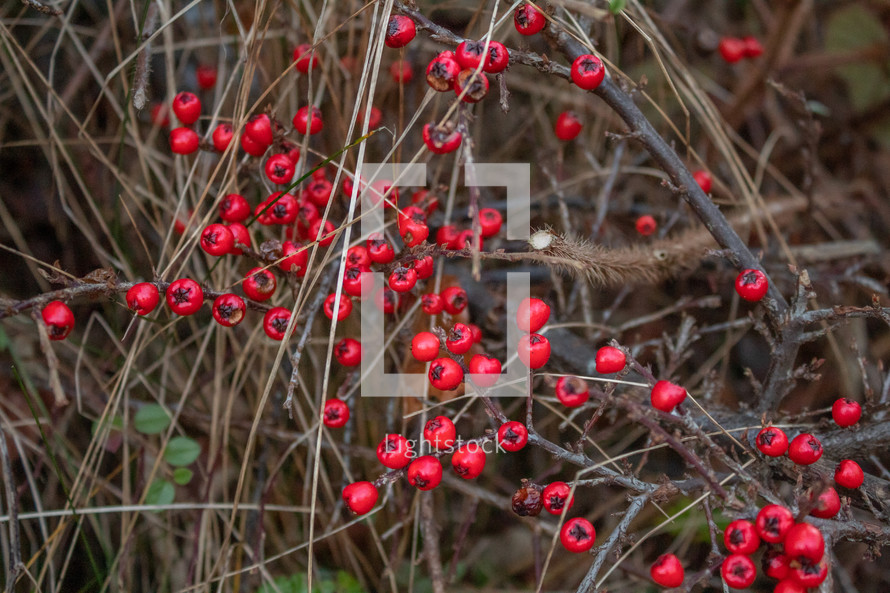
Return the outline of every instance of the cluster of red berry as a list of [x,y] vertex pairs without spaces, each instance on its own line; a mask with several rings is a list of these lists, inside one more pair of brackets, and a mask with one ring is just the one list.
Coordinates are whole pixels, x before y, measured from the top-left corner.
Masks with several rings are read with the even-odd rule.
[[753,36],[749,36],[742,38],[731,37],[727,36],[720,39],[718,50],[722,58],[728,63],[732,64],[746,58],[751,59],[758,57],[763,54],[763,48],[759,40]]

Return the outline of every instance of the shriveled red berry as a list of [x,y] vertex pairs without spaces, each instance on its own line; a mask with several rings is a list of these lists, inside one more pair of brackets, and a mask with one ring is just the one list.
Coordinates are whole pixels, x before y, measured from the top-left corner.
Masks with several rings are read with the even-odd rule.
[[810,514],[816,517],[826,519],[832,518],[837,515],[841,506],[841,502],[839,496],[834,488],[828,487],[818,495],[815,502],[815,506],[811,509]]
[[411,352],[413,357],[417,360],[423,362],[428,362],[434,360],[438,356],[440,349],[440,341],[438,337],[431,332],[420,332],[412,338]]
[[432,123],[425,124],[422,130],[422,136],[424,143],[429,150],[435,154],[446,154],[454,151],[460,146],[462,139],[461,134],[454,130],[454,125],[447,121],[444,125],[439,125]]
[[755,527],[760,538],[767,543],[776,544],[781,543],[784,539],[788,531],[794,524],[794,519],[793,515],[789,509],[783,506],[775,504],[771,504],[763,507],[758,513],[755,523]]
[[511,499],[511,508],[517,515],[522,517],[539,515],[543,507],[542,494],[542,488],[536,484],[532,484],[526,480],[522,480],[522,485],[513,495]]
[[[339,305],[336,310],[336,317],[338,322],[342,321],[348,317],[352,311],[353,307],[351,299],[345,294],[340,295]],[[334,311],[336,298],[337,297],[336,293],[330,293],[324,302],[323,311],[327,318],[333,320],[335,315]]]
[[721,567],[721,574],[726,585],[731,588],[738,589],[744,589],[750,586],[754,581],[756,577],[756,567],[749,556],[741,554],[732,554],[723,560]]
[[635,221],[635,228],[638,233],[643,236],[649,236],[653,234],[657,228],[657,221],[650,215],[642,215]]
[[659,556],[650,568],[650,576],[655,583],[666,588],[672,588],[679,587],[683,583],[685,576],[684,569],[678,558],[673,554],[668,553]]
[[840,461],[835,471],[834,478],[837,484],[845,488],[854,489],[858,488],[864,483],[864,473],[858,463],[849,459]]
[[408,482],[419,490],[426,491],[431,490],[436,487],[441,483],[442,475],[442,466],[439,460],[433,456],[427,455],[419,457],[411,462],[406,473]]
[[190,154],[198,150],[200,142],[198,135],[194,130],[184,127],[180,127],[172,130],[169,137],[171,151],[177,154],[186,155]]
[[768,456],[773,457],[779,457],[785,454],[789,445],[789,441],[784,431],[778,428],[769,426],[762,429],[757,435],[755,439],[755,443],[759,451]]
[[425,425],[423,431],[423,437],[435,450],[446,450],[454,446],[456,437],[456,429],[452,420],[445,416],[436,416],[428,421]]
[[413,20],[406,16],[400,15],[394,15],[389,18],[384,41],[388,48],[401,48],[405,46],[413,40],[416,34],[416,28]]
[[507,421],[500,426],[497,433],[498,442],[503,449],[512,452],[518,451],[525,447],[528,441],[528,432],[527,427],[523,423],[516,421]]
[[821,532],[814,526],[808,523],[797,523],[789,529],[783,541],[785,554],[793,561],[809,560],[811,562],[817,562],[822,559],[825,549],[825,542]]
[[239,324],[243,320],[246,313],[246,305],[242,298],[234,294],[228,293],[219,296],[214,301],[211,309],[213,318],[221,325],[225,327],[232,327]]
[[158,287],[154,283],[144,282],[136,284],[127,291],[126,296],[126,300],[128,307],[138,315],[143,316],[152,312],[160,300]]
[[582,379],[575,376],[563,376],[558,379],[556,385],[555,394],[560,403],[569,408],[578,407],[584,404],[588,401],[590,394],[588,384]]
[[546,17],[536,7],[530,4],[523,4],[515,9],[514,14],[514,25],[518,33],[527,36],[535,35],[540,32],[546,24]]
[[595,541],[596,534],[593,525],[586,519],[579,517],[575,517],[565,522],[562,527],[560,533],[560,540],[565,549],[571,552],[576,553],[586,552],[591,549]]
[[457,95],[461,97],[462,101],[469,103],[476,103],[482,100],[488,93],[490,86],[487,76],[482,72],[477,72],[473,69],[468,68],[461,71],[457,76],[454,83],[454,90]]
[[346,505],[354,514],[359,515],[365,514],[371,510],[377,502],[379,494],[374,484],[368,481],[360,481],[349,484],[345,486],[342,492],[342,497]]
[[861,405],[854,400],[847,398],[838,398],[832,405],[832,418],[837,425],[845,428],[854,425],[860,420],[862,411]]
[[172,107],[173,111],[176,116],[185,127],[195,123],[199,119],[201,111],[201,103],[197,96],[187,91],[183,91],[176,95],[173,101]]
[[768,279],[762,271],[755,269],[745,269],[737,277],[735,283],[735,288],[740,297],[749,302],[756,302],[762,299],[768,291]]
[[533,333],[537,332],[546,324],[549,319],[550,313],[550,307],[543,300],[536,298],[527,298],[521,301],[518,308],[516,318],[519,329],[524,332]]
[[598,350],[595,358],[596,370],[598,373],[607,374],[619,372],[625,368],[627,362],[625,353],[618,348],[611,346],[604,346]]
[[439,293],[442,298],[444,310],[451,315],[456,315],[462,312],[466,307],[468,303],[468,297],[466,291],[462,288],[458,286],[452,286],[446,288]]
[[215,149],[219,152],[224,152],[228,147],[234,135],[234,131],[231,124],[223,122],[217,125],[212,134],[211,138]]
[[[476,354],[471,357],[468,367],[471,375],[471,379],[475,385],[485,388],[491,387],[495,385],[500,377],[502,369],[502,364],[498,359],[487,354]],[[472,328],[470,331],[472,336]]]
[[470,329],[466,324],[460,323],[455,323],[447,335],[445,344],[447,348],[451,353],[461,355],[469,351],[473,343],[472,338],[472,333]]
[[284,307],[274,307],[264,314],[263,327],[264,331],[268,337],[274,340],[279,341],[283,340],[286,336],[286,332],[291,316],[291,311]]
[[566,141],[570,141],[576,138],[582,130],[583,126],[576,113],[572,111],[563,111],[558,117],[555,123],[554,128],[555,134],[559,140]]
[[521,336],[517,349],[518,357],[523,364],[531,369],[538,369],[545,365],[549,359],[551,351],[551,347],[548,339],[540,334],[534,333]]
[[754,525],[750,522],[744,519],[740,519],[732,522],[728,525],[724,533],[724,543],[728,551],[735,554],[742,554],[749,555],[755,552],[760,544],[760,538]]
[[190,278],[177,279],[169,285],[165,295],[167,304],[174,313],[184,316],[193,314],[199,310],[203,303],[203,292],[199,284]]
[[431,88],[437,91],[442,92],[452,90],[461,68],[457,61],[453,52],[449,51],[445,51],[440,53],[428,64],[426,72],[426,79]]
[[669,413],[686,398],[687,394],[686,390],[680,386],[674,384],[667,381],[661,380],[656,383],[652,390],[650,397],[652,406],[657,409]]
[[452,455],[451,462],[454,470],[462,479],[474,479],[480,475],[484,469],[486,461],[486,454],[482,447],[476,442],[469,442],[459,447]]
[[324,402],[323,417],[324,425],[330,428],[340,428],[346,425],[349,419],[350,413],[348,405],[343,401],[337,398],[330,398]]
[[459,364],[450,358],[437,358],[431,362],[428,374],[432,386],[443,391],[450,391],[456,389],[463,380],[463,370]]
[[63,301],[55,300],[46,304],[41,311],[41,316],[46,327],[49,338],[55,341],[64,340],[70,333],[74,326],[75,320],[73,313],[69,307]]
[[242,288],[246,296],[253,300],[261,302],[269,299],[274,293],[277,286],[277,281],[274,274],[267,269],[256,267],[247,272],[242,283]]
[[381,464],[390,469],[401,469],[407,466],[415,456],[411,442],[407,438],[400,434],[386,434],[384,439],[380,442],[376,450],[377,457]]
[[809,433],[802,433],[794,438],[789,445],[788,456],[793,462],[799,465],[809,465],[816,462],[822,456],[823,448],[819,439]]
[[571,77],[573,82],[582,89],[590,91],[596,89],[602,82],[605,76],[605,68],[602,62],[598,57],[591,54],[585,54],[577,57],[574,61],[571,68]]
[[570,498],[571,488],[567,483],[560,481],[555,481],[547,485],[544,489],[542,495],[544,509],[549,513],[554,515],[558,515],[562,514],[564,509],[570,509],[574,503],[574,497]]

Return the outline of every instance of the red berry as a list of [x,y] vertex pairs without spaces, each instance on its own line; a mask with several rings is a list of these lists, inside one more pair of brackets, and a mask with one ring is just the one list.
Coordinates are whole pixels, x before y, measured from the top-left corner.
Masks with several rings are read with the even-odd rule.
[[263,328],[267,336],[273,340],[280,341],[284,339],[286,334],[286,330],[291,317],[291,311],[284,307],[274,307],[265,313],[263,323]]
[[212,66],[203,64],[197,66],[196,71],[196,78],[199,88],[206,90],[211,88],[216,85],[218,74],[216,68]]
[[428,455],[419,457],[410,463],[407,472],[407,479],[410,484],[423,491],[431,490],[440,484],[442,477],[442,466],[439,460],[433,456]]
[[212,134],[212,141],[215,149],[219,152],[224,152],[228,147],[234,135],[234,131],[231,124],[227,123],[221,123],[217,125]]
[[789,444],[787,436],[781,429],[774,427],[764,427],[757,435],[755,439],[755,443],[758,449],[764,454],[771,457],[779,457],[785,454],[788,448]]
[[[378,127],[382,120],[382,113],[380,109],[375,106],[372,106],[368,120],[368,125],[369,129],[374,129]],[[365,114],[365,110],[363,109],[358,112],[356,121],[359,126],[363,125]]]
[[525,447],[528,441],[528,432],[527,427],[523,423],[516,421],[507,421],[500,426],[497,433],[498,442],[503,449],[512,452],[518,451]]
[[462,101],[469,103],[476,103],[480,101],[487,95],[490,86],[487,76],[483,73],[468,68],[461,71],[457,76],[454,83],[454,90],[457,95],[462,97]]
[[152,105],[150,116],[153,125],[165,128],[169,127],[170,121],[169,114],[169,110],[166,104],[158,102]]
[[447,349],[454,354],[462,355],[469,351],[473,343],[472,332],[466,324],[456,322],[447,335],[445,344]]
[[302,44],[296,47],[293,53],[293,61],[296,62],[295,69],[304,74],[317,67],[319,63],[319,58],[316,52],[312,49],[312,45],[307,43],[308,44]]
[[693,178],[699,186],[703,192],[707,194],[711,192],[712,186],[712,178],[709,172],[702,170],[696,170],[693,174]]
[[444,289],[439,295],[442,297],[444,310],[451,315],[456,315],[462,312],[466,307],[468,303],[468,299],[466,291],[462,288],[458,286],[452,286]]
[[655,583],[666,588],[672,588],[679,587],[683,583],[685,576],[683,567],[678,558],[673,554],[668,553],[659,556],[650,568],[650,576]]
[[745,55],[745,42],[740,39],[732,37],[722,37],[717,48],[723,59],[728,63],[732,64],[741,60]]
[[754,553],[760,545],[760,538],[753,524],[746,520],[740,519],[732,522],[728,525],[724,533],[724,543],[728,551],[735,554],[742,554],[749,555]]
[[184,127],[180,127],[171,130],[169,139],[171,151],[177,154],[186,155],[190,154],[198,150],[200,142],[198,135],[194,130]]
[[183,91],[176,95],[173,101],[172,108],[175,115],[184,126],[188,126],[195,123],[199,119],[201,110],[201,103],[197,96],[189,92]]
[[400,434],[387,434],[377,447],[376,452],[377,457],[381,464],[390,469],[402,469],[408,465],[414,457],[413,448],[410,441]]
[[242,298],[234,294],[228,293],[219,296],[214,301],[211,309],[213,318],[221,325],[225,327],[232,327],[239,324],[243,319],[246,313],[246,306]]
[[[352,311],[353,305],[351,300],[346,294],[341,294],[339,304],[336,315],[338,322],[342,321],[348,317]],[[325,316],[329,319],[333,320],[335,303],[337,297],[336,293],[330,293],[324,302],[323,309]]]
[[832,417],[836,424],[841,427],[848,427],[856,424],[861,417],[862,409],[860,404],[853,400],[846,398],[839,398],[832,404]]
[[301,134],[308,134],[313,135],[319,133],[323,128],[323,121],[321,112],[316,106],[304,106],[297,110],[292,122],[295,130]]
[[435,90],[441,92],[452,90],[457,77],[461,70],[460,66],[456,60],[453,52],[449,51],[445,51],[440,53],[428,64],[426,72],[426,79],[429,85]]
[[378,499],[378,492],[374,484],[368,481],[361,481],[347,485],[342,492],[342,497],[347,507],[354,513],[358,515],[364,514],[370,511],[376,503]]
[[340,428],[346,425],[349,419],[350,413],[348,405],[343,401],[337,398],[330,398],[324,402],[323,417],[324,425],[330,428]]
[[275,276],[272,272],[267,269],[256,267],[247,272],[242,283],[242,288],[246,296],[253,300],[261,302],[269,299],[274,294],[277,284]]
[[390,275],[388,279],[389,287],[393,290],[400,293],[408,292],[413,289],[417,282],[417,274],[414,269],[402,266],[398,266]]
[[336,237],[336,229],[333,223],[329,220],[318,219],[311,224],[309,228],[308,235],[309,239],[313,241],[318,241],[319,246],[324,247],[331,245]]
[[650,215],[642,215],[636,220],[635,225],[636,231],[643,236],[649,236],[653,234],[657,227],[656,219]]
[[522,480],[523,486],[514,493],[511,499],[511,509],[519,516],[538,516],[543,506],[541,497],[542,491],[541,487],[526,480]]
[[426,217],[422,210],[414,206],[409,206],[406,210],[413,209],[414,211],[407,216],[400,213],[398,219],[398,225],[399,233],[407,247],[413,247],[420,244],[425,241],[429,234],[429,228],[426,223]]
[[228,222],[241,222],[247,219],[250,215],[250,207],[246,199],[242,196],[238,194],[233,193],[225,196],[219,205],[219,215],[222,220]]
[[543,300],[536,298],[525,298],[519,305],[516,317],[518,327],[521,331],[529,333],[534,333],[540,330],[546,324],[549,319],[550,313],[550,307]]
[[804,588],[815,588],[822,584],[827,577],[828,571],[828,562],[824,557],[818,562],[802,561],[798,563],[792,563],[790,567],[790,580],[794,581]]
[[238,247],[239,244],[249,248],[252,244],[250,236],[246,226],[237,222],[226,225],[232,233],[234,240],[234,245],[232,249],[229,253],[232,255],[241,255],[244,253],[242,249]]
[[778,550],[769,550],[763,556],[761,564],[764,574],[769,577],[779,580],[785,579],[790,574],[790,560],[787,555]]
[[444,301],[440,295],[435,293],[430,293],[428,294],[424,294],[421,299],[423,311],[430,315],[436,315],[440,313],[444,310]]
[[159,301],[159,290],[155,284],[147,282],[142,282],[136,284],[127,291],[126,296],[126,300],[128,307],[138,315],[143,316],[153,312]]
[[44,306],[41,312],[42,318],[47,330],[50,340],[64,340],[70,333],[74,326],[75,320],[73,313],[67,305],[61,301],[55,300]]
[[486,238],[491,237],[497,234],[500,230],[503,222],[503,218],[499,211],[492,208],[484,208],[479,211],[479,219],[481,230],[481,237]]
[[505,70],[509,64],[509,53],[507,49],[502,43],[493,40],[489,42],[489,57],[488,64],[482,69],[486,72],[495,74]]
[[463,40],[454,51],[455,58],[462,69],[467,69],[476,70],[481,64],[484,71],[490,66],[490,54],[486,54],[485,49],[485,42],[470,40]]
[[523,4],[515,9],[514,14],[514,24],[517,31],[522,35],[529,36],[539,33],[543,29],[546,24],[546,19],[542,12],[534,6],[530,4]]
[[461,134],[454,130],[453,124],[449,122],[440,126],[433,123],[425,124],[422,131],[422,135],[424,143],[429,150],[435,154],[446,154],[454,151],[460,146],[462,139]]
[[452,420],[445,416],[438,416],[429,420],[425,425],[423,431],[423,437],[435,450],[446,450],[454,446],[456,435],[456,429]]
[[773,589],[773,593],[806,593],[808,589],[792,579],[787,579],[779,582]]
[[560,532],[560,540],[563,546],[569,551],[575,553],[579,553],[587,551],[592,548],[596,536],[595,529],[589,521],[580,517],[575,517],[565,522]]
[[415,260],[408,266],[415,270],[420,281],[431,277],[434,271],[434,261],[432,256],[425,256]]
[[573,376],[566,376],[558,378],[556,385],[555,392],[557,398],[564,406],[572,408],[581,406],[588,401],[590,394],[588,385],[583,379]]
[[439,228],[436,234],[436,244],[447,249],[458,249],[457,244],[460,232],[454,225],[446,225]]
[[814,435],[807,433],[802,433],[794,438],[789,445],[788,456],[793,462],[799,465],[809,465],[816,462],[822,456],[823,450],[821,443]]
[[736,589],[743,589],[749,587],[754,581],[756,577],[756,568],[749,556],[741,554],[733,554],[725,558],[721,566],[721,573],[724,581],[728,587]]
[[854,489],[858,488],[864,483],[864,473],[858,463],[852,460],[847,459],[841,461],[838,465],[835,471],[834,478],[837,484],[845,488]]
[[391,244],[379,233],[372,233],[366,243],[369,256],[372,262],[380,264],[386,264],[391,262],[395,256],[395,252]]
[[200,247],[207,253],[214,256],[221,256],[230,253],[234,247],[234,236],[229,228],[222,224],[214,223],[209,225],[202,231],[200,239]]
[[354,266],[370,268],[372,262],[369,255],[368,250],[364,245],[356,245],[349,248],[347,252],[346,262],[348,266]]
[[198,283],[188,278],[185,278],[176,280],[169,285],[166,291],[166,301],[171,310],[178,315],[192,315],[200,309],[203,303],[203,291]]
[[814,563],[822,559],[825,546],[824,539],[820,531],[815,527],[808,523],[797,523],[789,529],[783,541],[785,554],[793,561],[797,561],[808,560]]
[[433,360],[430,366],[428,376],[433,387],[443,391],[450,391],[456,389],[463,380],[463,370],[459,364],[450,358],[438,358]]
[[761,42],[756,38],[752,36],[748,36],[742,39],[744,45],[744,56],[747,58],[755,58],[761,56],[764,50]]
[[735,283],[735,288],[740,297],[751,302],[756,302],[762,299],[766,294],[768,290],[768,280],[762,271],[755,269],[745,269],[737,277]]
[[569,509],[573,506],[574,498],[570,498],[571,491],[571,487],[564,482],[560,481],[549,483],[544,489],[542,495],[544,509],[554,515],[559,515],[563,513],[563,509]]
[[343,286],[343,291],[347,294],[351,296],[363,299],[370,295],[374,285],[373,276],[367,273],[369,269],[357,266],[352,266],[347,268],[344,273]]
[[242,149],[248,154],[255,157],[260,157],[264,155],[268,146],[255,141],[246,133],[241,135],[240,142]]
[[459,447],[452,455],[451,461],[453,469],[458,475],[464,479],[474,479],[480,475],[484,468],[486,460],[486,454],[482,447],[476,442],[470,442]]
[[301,153],[299,147],[292,143],[287,141],[282,141],[279,146],[282,154],[286,155],[296,166],[300,158]]
[[399,301],[398,295],[387,286],[384,286],[383,288],[376,291],[374,295],[375,306],[380,310],[386,314],[393,314]]
[[420,332],[413,337],[411,348],[412,356],[417,360],[423,362],[428,362],[434,360],[438,356],[440,349],[440,341],[438,337],[431,332]]
[[577,115],[572,111],[563,111],[557,118],[554,128],[555,134],[559,140],[566,141],[570,141],[576,138],[581,132],[583,127],[581,122]]
[[[333,192],[333,187],[330,181],[326,179],[319,180],[316,180],[309,184],[306,195],[312,203],[311,205],[323,208],[327,206]],[[317,207],[314,212],[318,212]]]
[[471,331],[473,342],[475,344],[481,343],[483,337],[481,328],[477,325],[473,324],[467,324]]
[[651,403],[653,407],[662,411],[669,413],[686,398],[687,394],[686,390],[680,386],[671,383],[667,381],[661,380],[656,383],[651,392]]
[[286,154],[275,154],[268,158],[264,167],[264,171],[267,177],[273,184],[286,185],[290,183],[294,175],[295,169],[294,164]]
[[253,143],[261,145],[265,148],[272,144],[274,140],[273,123],[268,114],[255,114],[249,118],[245,126],[244,133]]
[[501,361],[487,354],[474,354],[470,360],[468,366],[471,376],[470,378],[474,384],[480,387],[486,388],[494,386],[500,377],[502,369]]
[[839,512],[841,504],[839,496],[834,488],[830,487],[820,493],[816,499],[815,506],[811,509],[810,514],[816,517],[826,519],[832,518]]
[[400,15],[392,15],[389,20],[385,36],[385,44],[391,48],[401,48],[405,46],[413,40],[416,34],[416,30],[414,22],[408,17]]
[[788,531],[794,524],[794,518],[790,510],[783,506],[775,504],[771,504],[763,507],[758,513],[755,523],[755,527],[760,538],[767,543],[776,544],[781,543],[784,539]]
[[517,353],[520,360],[524,365],[531,369],[538,369],[545,365],[549,359],[551,351],[551,347],[548,339],[540,334],[534,333],[525,335],[521,338],[517,346]]
[[338,342],[334,348],[334,355],[340,364],[350,367],[357,366],[361,361],[361,343],[353,338],[345,337]]
[[620,349],[610,346],[604,346],[598,350],[595,358],[596,364],[596,370],[598,373],[605,374],[615,373],[623,370],[626,365],[626,354]]
[[394,82],[399,83],[406,84],[412,80],[414,75],[411,63],[406,60],[399,60],[392,63],[390,67],[390,74]]
[[475,247],[480,250],[482,249],[482,240],[481,236],[478,237],[474,235],[474,230],[468,229],[461,232],[456,241],[456,249],[473,249]]
[[582,89],[590,91],[596,89],[602,82],[605,76],[605,69],[600,59],[592,54],[584,54],[575,59],[571,68],[571,77],[573,82]]

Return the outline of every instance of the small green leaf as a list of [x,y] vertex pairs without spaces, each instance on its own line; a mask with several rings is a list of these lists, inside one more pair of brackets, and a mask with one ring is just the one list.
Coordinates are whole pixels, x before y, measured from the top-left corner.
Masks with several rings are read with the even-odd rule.
[[[154,506],[159,505],[159,506],[168,505],[174,501],[175,495],[175,486],[171,483],[162,479],[156,479],[149,487],[145,497],[145,504]],[[156,510],[153,512],[160,512],[160,510]]]
[[162,432],[168,428],[171,420],[169,416],[162,406],[155,404],[148,404],[138,410],[134,418],[134,425],[136,430],[144,434],[157,434]]
[[178,485],[186,485],[192,480],[193,474],[192,470],[183,467],[179,467],[174,470],[173,474],[173,478],[174,482]]
[[609,0],[609,9],[611,13],[616,15],[624,9],[626,5],[626,0]]
[[183,436],[179,436],[171,439],[164,453],[164,458],[170,465],[177,466],[186,466],[194,462],[200,454],[201,450],[200,445],[191,438]]

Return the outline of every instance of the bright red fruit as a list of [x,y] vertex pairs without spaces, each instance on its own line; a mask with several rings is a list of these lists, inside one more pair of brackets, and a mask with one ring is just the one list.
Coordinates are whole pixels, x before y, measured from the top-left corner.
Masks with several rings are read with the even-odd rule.
[[523,4],[515,9],[514,14],[514,24],[517,31],[522,35],[529,36],[539,33],[543,29],[546,24],[546,17],[535,6],[528,4]]
[[257,267],[252,269],[246,274],[242,283],[242,288],[246,296],[253,300],[261,302],[269,299],[273,295],[277,285],[276,277],[271,271]]
[[441,296],[435,293],[429,293],[423,295],[421,299],[422,303],[422,310],[429,315],[436,315],[440,313],[444,310],[444,302]]
[[467,324],[459,323],[455,323],[447,335],[445,344],[447,349],[454,354],[462,355],[469,351],[473,343],[472,332]]
[[712,186],[712,178],[709,172],[702,170],[696,170],[693,174],[693,178],[699,186],[703,192],[707,194],[711,192]]
[[171,151],[177,154],[186,155],[190,154],[198,150],[200,142],[198,135],[194,130],[184,127],[180,127],[172,130],[169,137]]
[[533,333],[537,332],[546,324],[549,319],[550,313],[550,307],[543,300],[536,298],[527,298],[521,301],[518,308],[516,318],[519,329],[524,332]]
[[462,288],[458,286],[452,286],[444,289],[439,295],[442,297],[444,310],[451,315],[457,315],[465,309],[468,303],[468,297],[466,291]]
[[760,544],[760,538],[755,528],[754,524],[746,520],[740,519],[732,522],[728,525],[724,533],[724,543],[728,551],[732,553],[749,555],[755,552]]
[[274,307],[264,314],[263,327],[264,331],[269,338],[276,341],[280,341],[284,339],[286,335],[286,330],[290,320],[291,315],[291,311],[284,307]]
[[385,38],[385,44],[391,48],[400,48],[406,46],[409,42],[413,40],[416,34],[416,28],[414,22],[408,17],[400,15],[392,15],[388,23]]
[[485,50],[485,42],[470,40],[464,40],[454,49],[455,58],[462,69],[469,69],[476,70],[481,63],[485,71],[490,65],[490,53],[486,55]]
[[431,332],[420,332],[412,338],[411,350],[412,356],[417,360],[423,362],[428,362],[433,360],[438,356],[440,349],[440,341],[438,337]]
[[206,90],[211,88],[216,84],[218,75],[216,67],[204,64],[196,66],[196,78],[199,88]]
[[471,379],[477,386],[485,388],[495,385],[501,374],[502,368],[501,362],[497,359],[487,354],[476,354],[470,360],[468,366],[471,375]]
[[642,215],[635,221],[635,228],[638,233],[643,236],[649,236],[653,234],[657,227],[657,221],[650,215]]
[[598,350],[595,358],[596,364],[596,372],[604,374],[616,373],[624,369],[626,365],[626,354],[620,349],[610,346],[604,346]]
[[42,310],[41,314],[43,321],[46,326],[49,338],[55,341],[64,340],[70,333],[74,326],[75,319],[73,313],[67,305],[61,301],[55,300],[45,305]]
[[565,376],[559,378],[556,385],[555,394],[560,403],[567,407],[579,407],[588,401],[590,395],[588,385],[584,380],[574,376]]
[[225,196],[219,205],[219,215],[222,220],[228,222],[242,222],[250,216],[250,207],[247,201],[242,195],[232,193]]
[[300,134],[306,134],[313,135],[322,131],[324,123],[322,117],[321,111],[315,106],[304,106],[297,111],[292,121],[294,129]]
[[809,465],[816,462],[822,456],[823,448],[820,441],[814,435],[807,433],[802,433],[794,438],[789,445],[788,456],[793,462],[799,465]]
[[463,380],[463,370],[459,364],[450,358],[439,358],[432,361],[429,370],[428,376],[433,387],[443,391],[448,391],[456,389]]
[[581,121],[573,111],[563,111],[557,118],[554,128],[555,134],[559,140],[566,141],[570,141],[576,138],[580,133],[583,127]]
[[378,499],[378,492],[374,484],[368,481],[361,481],[349,484],[342,490],[342,497],[347,507],[354,513],[358,515],[364,514],[370,511],[376,503]]
[[861,405],[856,401],[846,398],[839,398],[832,404],[832,417],[836,424],[841,427],[848,427],[856,424],[861,417],[862,411]]
[[212,315],[219,324],[225,327],[232,327],[239,324],[243,319],[246,313],[246,306],[242,298],[234,294],[228,293],[219,296],[214,301],[211,309]]
[[758,449],[764,454],[771,457],[779,457],[785,454],[789,445],[789,441],[785,433],[781,429],[774,427],[764,427],[757,435],[755,439],[755,443]]
[[683,583],[685,576],[683,567],[678,558],[673,554],[663,554],[657,558],[650,568],[650,576],[655,583],[666,588],[672,588],[679,587]]
[[171,310],[178,315],[192,315],[200,309],[203,303],[203,292],[199,284],[190,278],[177,279],[169,285],[166,291],[166,301]]
[[721,574],[726,585],[735,589],[743,589],[749,587],[754,581],[756,577],[756,568],[749,556],[741,554],[733,554],[725,558],[721,566]]
[[488,64],[483,70],[488,73],[499,73],[506,69],[509,63],[509,53],[507,49],[502,43],[493,40],[489,42],[489,57]]
[[815,505],[811,510],[810,514],[816,517],[826,519],[832,518],[839,512],[841,504],[839,496],[834,488],[829,487],[819,494],[816,500]]
[[136,284],[127,291],[126,296],[126,300],[128,307],[138,315],[142,316],[151,313],[155,308],[159,301],[159,290],[155,284],[147,282],[142,282]]
[[669,413],[686,398],[687,394],[686,390],[680,386],[671,383],[667,381],[661,380],[656,383],[651,392],[651,403],[653,407],[662,411]]
[[564,509],[573,507],[574,499],[570,497],[571,491],[571,487],[563,481],[556,481],[547,485],[542,492],[543,507],[549,513],[555,515],[561,515]]
[[449,449],[454,445],[456,436],[456,429],[452,420],[445,416],[438,416],[429,420],[425,425],[423,431],[424,438],[435,450],[445,450]]
[[796,564],[792,564],[790,568],[790,580],[793,580],[804,588],[814,588],[819,586],[827,578],[828,570],[828,563],[824,557],[820,562],[812,562],[804,561]]
[[746,46],[744,41],[738,38],[730,37],[724,37],[719,41],[718,50],[724,60],[728,63],[733,64],[745,57]]
[[525,447],[528,441],[528,431],[526,427],[523,423],[516,421],[508,421],[500,426],[497,433],[498,442],[502,448],[508,451],[513,452],[520,450]]
[[740,297],[749,302],[756,302],[762,299],[768,291],[768,279],[762,271],[755,269],[745,269],[737,277],[735,283],[735,288]]
[[334,354],[340,364],[350,367],[360,365],[362,352],[361,347],[361,343],[353,338],[345,337],[336,344],[334,348]]
[[540,334],[534,333],[525,335],[521,338],[517,347],[517,353],[520,360],[524,365],[531,369],[538,369],[545,365],[549,359],[551,352],[551,347],[548,339]]
[[316,52],[312,50],[312,45],[307,43],[308,44],[302,44],[296,47],[293,53],[293,59],[296,63],[295,68],[300,72],[304,74],[317,67],[319,63],[319,58]]
[[574,61],[571,68],[571,77],[573,82],[582,89],[590,91],[595,89],[603,82],[605,75],[605,69],[601,60],[597,57],[591,54],[585,54],[577,57]]
[[264,171],[267,177],[273,184],[284,185],[289,184],[293,178],[295,170],[295,165],[287,155],[283,154],[276,154],[269,157],[266,162],[264,167]]
[[[337,322],[342,321],[348,317],[352,311],[353,307],[351,299],[346,294],[341,294],[338,306],[337,307],[336,314]],[[332,293],[324,300],[323,311],[327,318],[333,320],[335,314],[334,310],[336,298],[337,297],[336,293]]]
[[779,582],[773,589],[773,593],[806,593],[807,589],[794,580],[788,579]]
[[764,555],[762,559],[761,564],[764,574],[769,577],[779,580],[785,579],[790,574],[790,558],[777,548],[773,550],[768,550]]
[[491,208],[484,208],[479,211],[479,219],[481,230],[481,237],[486,238],[491,237],[497,234],[501,228],[503,220],[502,216],[498,210]]
[[273,123],[268,114],[253,114],[246,122],[243,135],[247,137],[256,144],[261,145],[265,148],[272,144],[274,140]]
[[413,447],[408,439],[399,434],[387,434],[379,444],[376,450],[377,457],[381,464],[390,469],[400,469],[406,467],[414,457]]
[[230,253],[234,247],[234,236],[229,228],[222,224],[214,223],[207,226],[202,232],[200,238],[200,247],[207,253],[214,256],[221,256]]
[[825,547],[824,539],[820,531],[814,526],[808,523],[797,523],[789,529],[783,541],[785,554],[793,561],[808,560],[814,563],[820,561],[824,555]]
[[217,125],[212,134],[212,142],[215,149],[219,152],[224,152],[228,147],[234,135],[234,131],[232,125],[228,123],[221,123]]
[[399,83],[406,84],[412,80],[414,75],[411,63],[406,60],[399,60],[392,63],[390,67],[390,74],[394,82]]
[[337,398],[330,398],[324,402],[323,417],[323,421],[324,425],[330,428],[340,428],[346,425],[349,419],[350,414],[348,406],[345,402]]
[[744,56],[747,58],[755,58],[761,56],[764,50],[761,42],[756,38],[752,36],[748,36],[742,39],[744,46]]
[[442,466],[439,460],[433,456],[428,455],[419,457],[410,463],[407,472],[407,479],[410,484],[423,491],[431,490],[440,484],[442,477]]
[[794,519],[793,515],[789,509],[783,506],[775,504],[771,504],[763,507],[758,513],[755,523],[755,527],[760,538],[767,543],[776,544],[781,543],[784,539],[788,531],[794,524]]
[[298,276],[305,276],[307,270],[309,251],[300,244],[296,244],[290,241],[285,241],[282,245],[282,251],[283,257],[279,262],[279,268],[285,272],[294,272]]
[[479,476],[482,472],[485,466],[486,458],[486,454],[482,447],[476,442],[470,442],[459,447],[452,455],[451,462],[454,470],[462,479],[473,479]]
[[838,465],[835,471],[834,478],[837,484],[843,487],[851,489],[859,488],[864,483],[864,473],[858,463],[852,460],[847,459],[841,461]]
[[188,126],[195,123],[199,119],[201,110],[201,103],[197,96],[189,92],[183,91],[176,95],[173,101],[172,108],[174,113],[183,125]]
[[560,532],[560,540],[563,546],[569,551],[575,553],[579,553],[587,551],[592,548],[596,536],[595,529],[589,521],[580,517],[576,517],[565,522]]

